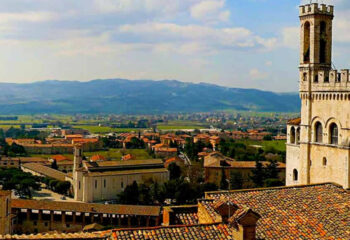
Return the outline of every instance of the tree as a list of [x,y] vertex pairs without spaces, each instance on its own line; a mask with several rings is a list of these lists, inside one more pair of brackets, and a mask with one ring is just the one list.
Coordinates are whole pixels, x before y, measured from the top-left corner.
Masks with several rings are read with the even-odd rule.
[[222,172],[221,176],[220,187],[221,190],[227,190],[228,188],[228,184],[225,172],[225,170],[226,169],[222,168]]
[[252,170],[252,174],[254,175],[250,176],[250,177],[253,182],[256,188],[257,187],[262,187],[264,185],[265,173],[263,166],[263,164],[257,158],[256,162],[256,166],[255,169]]
[[154,202],[161,204],[165,201],[166,195],[166,191],[164,185],[157,184],[159,183],[157,181],[150,186],[150,194],[153,202],[156,203]]
[[138,185],[135,180],[133,183],[133,184],[127,186],[124,191],[120,193],[117,197],[120,203],[127,204],[134,204],[134,205],[138,204],[139,198],[139,194]]
[[57,162],[58,161],[54,160],[51,165],[51,169],[52,168],[57,170],[58,168]]
[[279,171],[277,167],[278,166],[278,162],[275,160],[270,160],[270,162],[268,166],[266,168],[265,172],[266,178],[278,179],[278,177]]
[[66,181],[59,181],[56,185],[56,192],[62,194],[66,195],[68,192],[71,186],[70,182]]
[[138,200],[138,204],[145,205],[151,205],[152,203],[152,199],[151,195],[150,188],[148,187],[144,184],[140,184],[138,187],[138,196],[139,196]]
[[231,172],[230,177],[230,189],[242,189],[243,185],[243,177],[241,173],[242,172],[238,172],[234,171],[235,172]]
[[176,179],[180,177],[181,175],[181,168],[175,163],[171,163],[170,165],[169,163],[168,169],[170,173],[170,179]]

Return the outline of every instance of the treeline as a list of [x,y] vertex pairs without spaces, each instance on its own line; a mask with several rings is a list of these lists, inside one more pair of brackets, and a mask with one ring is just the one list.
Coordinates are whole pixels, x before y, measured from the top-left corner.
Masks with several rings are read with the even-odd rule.
[[5,169],[0,168],[0,183],[2,186],[2,190],[14,190],[17,195],[21,198],[32,198],[32,191],[35,190],[40,190],[40,183],[41,178],[33,175],[29,173],[24,172],[19,169],[15,168]]
[[219,188],[215,184],[209,183],[204,183],[203,180],[199,179],[196,181],[191,182],[183,177],[181,171],[180,167],[173,163],[169,165],[168,169],[170,173],[170,180],[162,184],[155,182],[150,181],[150,182],[142,184],[137,184],[136,182],[126,187],[124,191],[117,195],[117,202],[121,204],[155,205],[174,204],[178,205],[185,204],[191,204],[196,203],[198,199],[203,197],[205,192],[210,191],[215,191]]
[[6,129],[8,130],[0,129],[0,139],[10,138],[19,139],[26,139],[24,138],[30,139],[34,139],[44,141],[48,135],[48,133],[42,132],[35,130],[26,131],[24,127],[19,128],[15,128],[11,127],[12,128]]
[[260,161],[264,161],[268,160],[266,158],[267,154],[271,154],[276,156],[277,160],[283,162],[285,161],[285,151],[279,151],[276,149],[272,147],[265,148],[265,149],[248,146],[246,144],[237,142],[235,140],[231,139],[228,140],[222,139],[218,146],[218,150],[224,155],[228,157],[236,159],[238,161],[254,161],[258,160]]

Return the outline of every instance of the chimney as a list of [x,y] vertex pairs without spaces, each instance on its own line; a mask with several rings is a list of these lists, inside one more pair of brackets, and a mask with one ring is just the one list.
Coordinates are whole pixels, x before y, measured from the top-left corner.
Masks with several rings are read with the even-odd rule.
[[229,219],[229,223],[232,225],[233,231],[233,235],[234,239],[239,240],[256,240],[256,230],[257,222],[261,217],[261,216],[250,209],[240,209]]

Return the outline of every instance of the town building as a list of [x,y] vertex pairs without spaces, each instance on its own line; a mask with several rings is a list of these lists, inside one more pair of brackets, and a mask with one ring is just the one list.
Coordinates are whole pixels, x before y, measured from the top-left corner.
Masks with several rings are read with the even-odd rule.
[[[250,188],[254,187],[254,183],[252,181],[250,176],[252,175],[252,170],[256,168],[256,161],[237,161],[234,159],[227,157],[222,154],[218,152],[214,152],[204,157],[205,181],[207,182],[214,183],[219,186],[224,173],[225,180],[230,180],[231,174],[238,173],[242,176],[243,183],[242,188]],[[279,179],[282,183],[285,179],[286,164],[280,162],[276,165],[279,172]],[[265,168],[270,162],[268,162],[261,162]]]
[[113,161],[103,161],[91,162],[83,161],[83,152],[81,146],[76,146],[74,156],[74,162],[72,178],[71,182],[74,189],[74,199],[78,201],[89,202],[95,202],[116,199],[117,195],[124,190],[127,186],[132,184],[134,181],[140,184],[150,180],[160,183],[163,183],[169,180],[169,174],[168,169],[164,168],[163,161],[159,159],[143,160]]
[[346,188],[350,188],[350,124],[349,120],[350,108],[350,87],[349,70],[342,70],[338,71],[332,68],[332,36],[334,12],[334,7],[323,4],[312,3],[312,4],[303,5],[299,8],[301,27],[300,26],[301,38],[299,74],[301,106],[301,118],[289,121],[287,127],[288,136],[287,147],[287,162],[286,185],[309,184],[327,182],[337,183]]

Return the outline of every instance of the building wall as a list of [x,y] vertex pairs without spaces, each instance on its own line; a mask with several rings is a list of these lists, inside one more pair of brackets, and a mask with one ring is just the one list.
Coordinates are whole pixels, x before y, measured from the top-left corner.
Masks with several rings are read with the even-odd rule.
[[298,179],[296,182],[294,179],[293,172],[295,168],[298,172],[298,175],[301,168],[300,163],[300,145],[292,144],[287,144],[287,148],[286,157],[287,160],[286,165],[286,185],[296,185],[300,184]]
[[[248,168],[243,168],[235,169],[225,168],[225,173],[226,179],[230,179],[231,173],[233,173],[237,172],[242,174],[243,180],[243,184],[242,188],[250,188],[254,187],[254,183],[252,181],[250,177],[252,174],[252,169]],[[205,181],[207,182],[214,183],[218,186],[220,186],[220,184],[222,177],[222,168],[212,168],[206,167],[205,170]],[[280,169],[279,175],[279,179],[283,182],[286,178],[286,174],[285,169]]]
[[0,195],[0,235],[11,234],[11,192],[9,191],[3,191],[2,193],[4,194]]
[[20,166],[20,161],[16,160],[11,160],[1,159],[0,162],[0,167],[3,168],[19,168]]
[[130,185],[135,181],[139,184],[144,183],[151,179],[159,183],[163,183],[169,180],[169,172],[164,172],[162,173],[133,174],[125,175],[97,176],[90,176],[86,174],[77,175],[77,181],[82,181],[81,190],[76,190],[76,194],[75,199],[85,202],[96,202],[108,200],[116,199],[117,195],[124,190],[126,186]]

